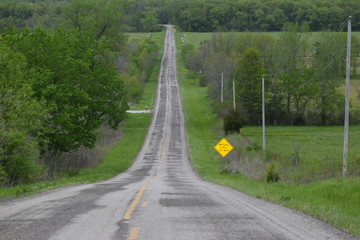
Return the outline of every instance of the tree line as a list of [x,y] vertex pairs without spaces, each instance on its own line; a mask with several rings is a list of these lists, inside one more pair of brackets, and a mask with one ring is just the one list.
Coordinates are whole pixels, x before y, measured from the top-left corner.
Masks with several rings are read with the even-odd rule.
[[[117,9],[121,9],[122,15],[119,19],[122,24],[122,29],[129,32],[146,31],[159,31],[157,24],[174,24],[183,31],[200,32],[225,31],[281,31],[285,23],[296,23],[300,25],[308,25],[311,31],[319,31],[326,29],[342,31],[346,29],[346,20],[348,16],[353,15],[353,31],[360,31],[360,2],[356,0],[337,0],[333,1],[325,0],[253,0],[214,0],[210,1],[200,0],[129,0],[115,1]],[[34,0],[19,0],[0,3],[0,27],[10,23],[20,26],[26,26],[60,27],[66,20],[66,7],[74,0],[54,0],[50,1]]]
[[[56,177],[60,173],[68,170],[77,171],[86,165],[86,156],[81,156],[83,148],[91,152],[104,127],[116,130],[125,118],[129,102],[135,102],[140,99],[143,85],[147,80],[158,58],[158,46],[150,39],[129,41],[125,35],[119,31],[121,24],[118,20],[123,14],[118,0],[87,1],[77,0],[66,5],[63,9],[65,17],[64,27],[47,29],[35,27],[18,28],[11,24],[0,31],[0,185],[6,186]],[[80,157],[69,160],[67,156],[77,153]]]
[[343,31],[346,27],[345,22],[348,16],[353,15],[354,19],[354,30],[360,30],[360,3],[356,0],[342,0],[330,1],[326,0],[316,1],[292,0],[237,0],[233,1],[227,0],[219,0],[207,1],[199,0],[195,1],[191,0],[186,0],[182,1],[173,1],[169,4],[169,8],[164,10],[167,14],[168,19],[185,31],[205,32],[234,30],[239,31],[281,31],[285,23],[296,23],[300,25],[308,24],[310,31],[319,31],[323,29],[330,29]]
[[[223,34],[216,34],[209,40],[202,42],[201,46],[196,52],[190,44],[183,46],[182,53],[188,68],[199,73],[204,82],[209,88],[209,96],[215,100],[214,109],[222,116],[227,116],[232,108],[232,81],[235,81],[237,112],[243,120],[249,124],[256,125],[261,123],[261,77],[265,76],[266,96],[266,114],[268,124],[279,125],[326,125],[343,124],[344,110],[344,94],[341,88],[344,84],[345,75],[346,33],[332,32],[309,33],[306,27],[295,24],[289,24],[279,36],[265,33]],[[359,39],[354,37],[352,51],[352,63],[351,70],[354,77],[358,76],[359,58]],[[359,123],[360,118],[359,110],[356,106],[351,108],[351,123]],[[224,79],[224,101],[221,103],[221,75]]]
[[[40,27],[48,29],[57,29],[67,26],[69,18],[76,25],[77,17],[82,18],[82,14],[87,14],[94,11],[98,14],[100,22],[106,19],[115,18],[113,24],[117,25],[122,32],[140,32],[161,31],[162,27],[159,26],[160,21],[155,10],[146,7],[144,1],[136,1],[126,0],[122,1],[114,0],[108,0],[104,5],[104,1],[54,0],[50,1],[34,0],[17,0],[15,1],[5,1],[0,4],[0,27],[5,27],[9,25],[13,25],[17,27],[23,27],[27,26],[31,28]],[[68,7],[78,7],[75,15],[69,16]],[[98,8],[102,3],[105,8]],[[95,25],[99,23],[94,22]],[[116,29],[114,26],[112,29]]]

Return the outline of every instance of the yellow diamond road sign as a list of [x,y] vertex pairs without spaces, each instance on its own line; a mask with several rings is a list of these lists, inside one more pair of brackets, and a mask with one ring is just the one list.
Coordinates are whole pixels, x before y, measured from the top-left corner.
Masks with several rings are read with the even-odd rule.
[[214,148],[218,151],[221,156],[224,157],[232,150],[233,150],[233,147],[224,137]]

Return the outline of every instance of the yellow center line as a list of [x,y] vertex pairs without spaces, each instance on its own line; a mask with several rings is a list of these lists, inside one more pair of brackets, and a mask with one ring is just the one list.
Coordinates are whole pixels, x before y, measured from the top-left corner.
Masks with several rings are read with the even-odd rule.
[[128,209],[123,218],[126,220],[132,219],[131,218],[131,216],[139,202],[145,190],[148,186],[150,184],[155,181],[155,180],[158,176],[161,168],[165,153],[165,147],[164,147],[167,142],[167,138],[166,137],[163,143],[162,150],[160,158],[160,161],[157,168],[156,175],[143,185],[139,191],[130,205]]
[[129,220],[131,217],[131,215],[135,209],[143,194],[146,187],[148,186],[149,182],[145,183],[147,184],[144,184],[138,193],[135,198],[130,205],[127,211],[124,216],[125,221],[126,220]]
[[138,238],[139,227],[133,227],[130,232],[128,239],[130,240],[134,240]]

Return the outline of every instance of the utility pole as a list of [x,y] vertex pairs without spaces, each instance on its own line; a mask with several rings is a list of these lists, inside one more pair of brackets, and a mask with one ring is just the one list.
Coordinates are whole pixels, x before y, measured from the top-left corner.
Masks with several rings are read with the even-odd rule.
[[348,23],[347,47],[346,68],[346,91],[345,112],[344,133],[344,139],[343,160],[343,168],[342,173],[343,177],[346,177],[347,170],[348,152],[348,142],[349,122],[349,100],[350,80],[350,66],[351,46],[351,16],[349,16]]
[[221,103],[223,103],[224,97],[224,82],[223,73],[221,73]]
[[233,86],[233,106],[235,112],[236,110],[236,103],[235,88],[235,81],[233,78],[232,82]]
[[262,126],[263,142],[263,150],[267,149],[266,148],[265,129],[265,92],[264,79],[264,75],[262,75]]

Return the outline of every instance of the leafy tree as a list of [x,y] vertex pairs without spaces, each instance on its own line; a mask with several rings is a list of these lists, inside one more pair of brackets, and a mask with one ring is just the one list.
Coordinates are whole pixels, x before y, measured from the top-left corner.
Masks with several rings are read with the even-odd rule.
[[315,53],[312,67],[315,71],[315,75],[318,80],[316,83],[318,88],[317,105],[321,119],[321,124],[326,125],[334,121],[334,114],[342,110],[343,98],[339,91],[345,70],[346,42],[346,35],[339,33],[324,32],[319,37],[315,43]]
[[121,27],[121,21],[123,13],[123,1],[119,0],[75,0],[66,6],[64,11],[70,28],[75,29],[86,34],[89,34],[97,40],[108,40],[108,46],[119,52],[125,41],[124,35],[122,35],[120,31]]
[[243,54],[238,64],[237,70],[235,72],[236,89],[237,93],[236,98],[244,107],[247,112],[249,119],[251,123],[255,124],[259,123],[261,114],[261,79],[263,72],[263,63],[261,62],[259,53],[256,49],[248,48]]
[[[98,43],[92,36],[87,34],[60,30],[51,35],[42,30],[37,30],[32,33],[26,30],[15,34],[18,39],[11,42],[13,48],[22,52],[28,60],[28,68],[32,69],[32,74],[37,80],[31,83],[36,99],[44,99],[50,115],[42,132],[45,144],[45,148],[55,153],[64,152],[77,149],[81,146],[92,147],[96,139],[97,130],[102,123],[107,123],[115,129],[124,118],[127,106],[124,96],[124,87],[112,60],[107,57],[108,51],[106,46]],[[8,40],[15,37],[11,35]]]
[[[292,112],[292,99],[296,102],[295,106],[296,110],[296,116],[298,117],[300,113],[300,105],[305,104],[304,108],[306,108],[306,103],[311,99],[315,98],[313,89],[315,89],[314,85],[306,84],[310,77],[310,73],[307,69],[307,55],[310,54],[308,39],[309,37],[307,26],[299,26],[296,24],[287,24],[284,28],[285,31],[281,34],[280,39],[277,41],[275,55],[275,68],[276,72],[274,74],[278,77],[278,82],[277,82],[280,93],[286,97],[286,106],[287,120],[290,125],[294,119]],[[305,102],[301,103],[302,99]]]
[[249,29],[249,14],[245,12],[241,11],[237,11],[234,15],[232,19],[229,21],[227,25],[227,29],[231,30],[235,30],[236,29],[240,31],[245,31]]
[[29,84],[30,80],[25,67],[26,61],[23,55],[15,52],[5,46],[0,42],[0,131],[0,175],[1,185],[27,182],[35,179],[40,169],[37,163],[39,159],[40,150],[39,141],[39,134],[42,127],[42,122],[46,117],[46,109],[42,102],[37,100],[32,97],[32,91]]
[[[53,28],[58,28],[63,18],[70,19],[70,24],[74,27],[82,30],[86,29],[102,36],[103,29],[106,35],[113,35],[119,28],[128,31],[160,31],[153,24],[161,23],[165,24],[172,23],[185,31],[217,31],[221,30],[258,31],[280,31],[283,25],[287,22],[302,24],[308,23],[312,31],[319,31],[324,29],[345,30],[346,26],[346,17],[353,15],[353,30],[357,32],[360,28],[359,14],[360,4],[358,0],[319,1],[312,0],[308,1],[298,0],[270,0],[266,1],[260,0],[249,1],[241,0],[229,1],[215,0],[211,1],[199,0],[100,0],[81,0],[45,1],[3,0],[0,4],[0,26],[7,27],[10,23],[18,27],[28,26],[33,27],[37,26]],[[94,24],[89,24],[92,20]]]

